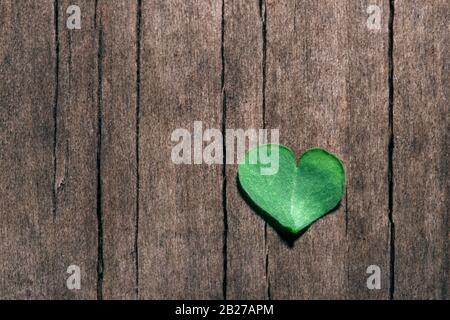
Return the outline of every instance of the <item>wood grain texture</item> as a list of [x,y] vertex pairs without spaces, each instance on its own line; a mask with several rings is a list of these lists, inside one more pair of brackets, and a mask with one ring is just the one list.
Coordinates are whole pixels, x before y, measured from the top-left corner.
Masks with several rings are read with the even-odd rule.
[[[264,12],[258,1],[226,1],[224,8],[224,59],[225,63],[224,84],[226,123],[226,128],[248,130],[257,130],[263,128],[263,42]],[[227,251],[226,260],[227,265],[226,290],[226,299],[267,299],[266,262],[266,247],[264,222],[244,201],[238,187],[237,176],[237,164],[226,166]],[[227,144],[227,156],[234,154],[234,164],[238,160],[236,152],[237,139],[229,135],[224,138],[233,141],[232,150]]]
[[448,56],[450,49],[449,17],[450,5],[449,1],[435,1],[431,3],[419,1],[396,1],[395,6],[394,35],[394,117],[394,206],[395,240],[396,244],[395,259],[395,298],[406,299],[449,299],[449,232],[448,217],[450,208],[449,191],[449,130],[450,64]]
[[53,174],[53,133],[54,129],[53,114],[55,60],[54,27],[52,1],[25,1],[19,2],[11,0],[0,3],[0,169],[0,211],[1,215],[0,232],[0,299],[31,299],[51,297],[56,282],[52,277],[54,248],[49,245],[53,236],[53,217],[52,204]]
[[102,37],[101,45],[102,83],[101,101],[102,121],[101,165],[102,195],[103,257],[104,261],[103,284],[103,299],[135,299],[137,295],[137,256],[135,239],[137,230],[137,166],[136,150],[137,69],[137,49],[138,1],[108,0],[103,0],[98,3],[97,14],[99,27]]
[[[366,27],[368,2],[336,1],[267,1],[267,100],[266,117],[268,127],[280,128],[281,143],[288,145],[299,155],[309,148],[316,146],[325,148],[339,155],[347,166],[347,201],[343,200],[339,208],[316,223],[291,246],[285,243],[271,228],[269,234],[269,277],[271,297],[275,299],[309,299],[359,297],[374,298],[387,298],[389,273],[387,159],[388,144],[387,91],[387,20],[378,33],[371,33]],[[366,268],[373,264],[380,266],[383,280],[382,290],[369,291],[366,286]],[[381,2],[385,9],[389,8],[386,2]],[[383,11],[385,20],[388,11]]]
[[[99,68],[98,61],[99,35],[96,19],[96,3],[88,0],[78,2],[83,17],[81,30],[70,30],[66,27],[67,9],[72,3],[70,0],[58,1],[58,31],[57,40],[58,60],[57,99],[55,103],[56,129],[54,193],[55,191],[54,234],[54,242],[51,250],[54,255],[52,259],[57,266],[53,276],[59,288],[54,297],[77,299],[94,299],[98,297],[98,225],[99,190],[98,186],[99,126]],[[67,275],[66,270],[69,265],[76,265],[81,268],[82,290],[68,290],[66,286]]]
[[139,298],[223,298],[223,219],[222,196],[223,179],[222,168],[217,165],[210,166],[203,164],[176,165],[171,160],[171,150],[179,141],[171,141],[172,131],[182,127],[193,133],[194,120],[203,121],[203,129],[220,129],[222,125],[221,54],[221,2],[214,0],[195,2],[161,0],[143,2],[142,15],[141,87],[142,93],[140,109],[139,160],[140,183],[139,200]]
[[[346,85],[345,94],[346,114],[340,126],[344,129],[345,134],[339,142],[345,160],[347,173],[347,189],[345,209],[347,250],[346,263],[348,285],[346,298],[355,299],[390,299],[391,284],[389,280],[391,276],[390,256],[391,245],[389,211],[389,136],[388,132],[389,90],[389,26],[390,10],[389,1],[365,1],[361,2],[347,1],[346,13],[347,40],[342,43],[346,52]],[[371,5],[378,5],[381,9],[381,30],[368,30],[366,23],[368,17],[367,8]],[[369,276],[367,269],[371,264],[381,267],[381,290],[368,290],[366,283]]]
[[[450,65],[448,57],[450,4],[444,0],[429,2],[414,0],[250,0],[194,1],[172,0],[20,0],[1,0],[0,11],[0,299],[342,299],[449,299],[449,125]],[[172,148],[180,142],[170,139],[175,129],[185,129],[193,135],[194,121],[201,121],[205,129],[280,129],[280,142],[292,148],[299,155],[312,146],[327,148],[343,159],[347,170],[346,197],[337,209],[313,225],[292,244],[275,232],[245,200],[238,187],[237,165],[175,164],[171,159]],[[75,3],[82,11],[81,31],[66,28],[67,8]],[[66,287],[68,265],[81,266],[81,289],[72,291]],[[368,265],[381,267],[381,290],[367,290]],[[379,5],[381,13],[381,30],[367,29],[368,5]],[[225,156],[236,150],[224,147]]]

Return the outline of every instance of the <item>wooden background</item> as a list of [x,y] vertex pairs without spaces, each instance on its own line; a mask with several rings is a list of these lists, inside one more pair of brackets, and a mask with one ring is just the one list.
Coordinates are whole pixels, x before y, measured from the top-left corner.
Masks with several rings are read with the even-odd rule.
[[[449,196],[450,2],[446,0],[297,0],[0,0],[0,297],[6,299],[152,299],[156,298],[255,299],[365,298],[372,299],[449,299]],[[176,165],[171,162],[171,132],[177,128],[192,130],[195,120],[202,121],[205,128],[280,128],[281,141],[299,153],[316,145],[338,154],[346,163],[348,179],[346,195],[339,209],[314,225],[291,247],[246,204],[236,188],[236,166]],[[82,267],[81,290],[71,291],[66,288],[67,266],[74,264]],[[67,7],[76,3],[82,11],[82,30],[66,29]],[[373,3],[382,8],[381,30],[368,30],[366,8]],[[367,290],[368,265],[381,267],[381,290]]]

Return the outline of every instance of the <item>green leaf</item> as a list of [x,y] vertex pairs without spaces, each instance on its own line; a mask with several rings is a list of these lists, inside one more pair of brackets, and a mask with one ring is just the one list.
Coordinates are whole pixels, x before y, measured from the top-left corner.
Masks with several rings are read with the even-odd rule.
[[[342,162],[339,158],[325,150],[317,148],[308,150],[301,156],[297,165],[294,151],[284,146],[271,144],[258,146],[247,152],[238,169],[239,183],[252,201],[285,229],[291,233],[296,234],[333,209],[338,205],[343,195],[345,186],[345,170]],[[270,163],[269,159],[276,160],[278,157],[278,167],[275,162]],[[270,167],[278,170],[267,171]]]

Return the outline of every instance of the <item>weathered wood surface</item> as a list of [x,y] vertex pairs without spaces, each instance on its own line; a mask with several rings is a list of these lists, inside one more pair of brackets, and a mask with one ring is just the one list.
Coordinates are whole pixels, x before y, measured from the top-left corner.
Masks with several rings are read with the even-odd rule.
[[104,299],[133,299],[137,298],[138,255],[137,250],[137,173],[137,111],[138,98],[137,85],[138,49],[137,42],[139,25],[138,6],[137,2],[128,2],[121,0],[102,0],[98,2],[97,23],[101,38],[100,42],[101,84],[101,150],[101,209],[103,236],[103,262],[104,268],[102,276],[103,281],[102,294]]
[[[269,239],[269,279],[271,295],[274,299],[305,298],[388,298],[389,261],[388,256],[388,180],[387,159],[388,131],[387,30],[388,10],[384,10],[382,30],[375,32],[368,30],[360,14],[365,11],[370,2],[338,1],[311,1],[267,1],[267,90],[266,115],[268,128],[280,128],[281,143],[291,146],[298,156],[310,147],[321,146],[341,156],[346,165],[347,177],[346,199],[338,209],[321,220],[303,234],[293,247],[288,245],[275,233],[271,231]],[[383,286],[381,290],[368,290],[365,285],[366,269],[369,265],[378,265],[382,271]],[[380,6],[388,9],[388,2],[380,2]]]
[[[54,254],[55,269],[53,272],[57,281],[54,290],[57,297],[70,298],[93,299],[97,297],[98,235],[97,207],[98,203],[97,173],[99,104],[98,85],[99,71],[97,58],[98,46],[98,35],[95,18],[96,6],[92,1],[86,0],[79,3],[84,8],[86,17],[83,21],[83,30],[78,33],[72,32],[66,28],[66,10],[71,1],[61,1],[54,3],[55,11],[59,14],[54,16],[55,25],[44,32],[55,33],[56,65],[54,86],[56,94],[52,113],[54,117],[54,178],[52,191],[54,195],[53,229],[48,235],[56,238],[53,246],[45,249]],[[69,265],[77,265],[81,268],[84,290],[68,292],[65,282],[67,277],[66,270]],[[16,4],[19,10],[24,5]]]
[[[257,1],[225,1],[224,6],[224,37],[223,41],[224,65],[225,128],[263,128],[264,82],[263,76],[264,60],[264,11]],[[226,258],[225,262],[227,267],[226,290],[226,299],[238,299],[244,297],[251,299],[264,299],[268,297],[266,266],[266,241],[265,222],[257,216],[242,198],[237,183],[237,165],[226,165],[226,220],[227,226],[226,241]],[[230,157],[236,150],[227,150],[227,156]],[[225,139],[234,138],[226,135]]]
[[444,0],[431,2],[415,1],[396,1],[394,32],[394,133],[395,137],[393,158],[394,168],[393,176],[394,188],[393,218],[395,225],[395,298],[449,299],[449,230],[448,217],[450,209],[449,189],[450,185],[449,171],[450,165],[449,157],[450,73],[450,62],[449,58],[450,46],[450,2]]
[[203,121],[203,128],[221,128],[222,119],[221,56],[221,16],[222,8],[220,2],[213,0],[189,3],[183,0],[142,1],[141,69],[141,91],[139,133],[139,231],[138,235],[139,267],[139,298],[149,299],[162,298],[221,298],[223,293],[223,215],[222,200],[223,177],[221,167],[196,164],[188,165],[175,165],[171,159],[171,149],[177,142],[171,142],[172,131],[181,128],[193,131],[194,121]]
[[[449,125],[449,29],[450,7],[447,1],[387,1],[208,0],[195,2],[176,0],[114,0],[78,1],[82,14],[82,30],[66,29],[68,0],[18,1],[0,1],[0,299],[148,299],[163,298],[292,299],[349,298],[388,299],[423,298],[448,299]],[[280,129],[280,142],[291,147],[298,155],[314,145],[326,148],[343,158],[347,171],[347,191],[340,207],[312,226],[292,244],[287,242],[258,216],[244,200],[236,182],[237,165],[175,165],[171,160],[171,133],[180,127],[192,132],[194,121],[203,121],[203,129]],[[81,266],[82,290],[70,291],[66,286],[68,265]],[[381,8],[381,30],[368,30],[366,7],[375,4]],[[368,265],[381,267],[381,290],[367,290]]]
[[0,235],[0,297],[9,299],[51,296],[58,281],[59,275],[53,272],[57,259],[54,245],[53,178],[53,166],[54,126],[53,115],[56,53],[55,52],[53,10],[52,1],[48,0],[39,5],[33,1],[24,1],[20,5],[15,1],[2,1],[0,5],[0,39],[1,43],[0,52],[0,184],[1,212]]

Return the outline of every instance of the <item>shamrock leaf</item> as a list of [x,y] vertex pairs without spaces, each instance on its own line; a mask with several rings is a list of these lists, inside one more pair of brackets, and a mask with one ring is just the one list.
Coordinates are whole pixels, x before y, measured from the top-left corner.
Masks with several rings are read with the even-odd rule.
[[345,171],[342,161],[334,155],[325,150],[317,148],[308,150],[300,157],[298,166],[294,152],[285,146],[269,144],[258,146],[247,152],[239,166],[238,173],[239,181],[243,189],[252,201],[280,225],[292,234],[296,234],[330,211],[338,205],[344,193],[345,181]]

